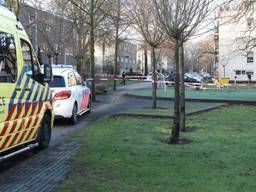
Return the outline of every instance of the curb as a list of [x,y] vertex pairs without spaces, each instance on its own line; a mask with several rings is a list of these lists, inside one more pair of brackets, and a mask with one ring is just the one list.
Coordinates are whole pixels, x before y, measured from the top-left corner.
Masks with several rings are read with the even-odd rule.
[[[174,119],[174,116],[160,115],[155,115],[139,114],[128,114],[130,113],[125,114],[119,113],[121,114],[116,114],[112,116],[112,118],[123,117],[137,118],[152,119]],[[186,114],[186,117],[188,117],[204,113],[212,111],[219,108],[229,106],[229,104],[223,104],[218,106],[205,109],[202,110],[189,113]]]
[[[215,100],[211,99],[198,99],[186,98],[185,101],[188,102],[192,102],[209,103],[220,103],[235,104],[252,105],[256,105],[256,101],[249,101],[233,100],[223,100],[219,99]],[[127,93],[124,96],[132,98],[141,99],[145,99],[150,100],[153,98],[150,96],[140,96]],[[157,97],[157,100],[170,101],[174,101],[174,98],[161,97]]]
[[158,115],[154,115],[138,114],[132,114],[126,113],[128,114],[117,114],[112,116],[112,118],[123,117],[137,118],[152,119],[174,119],[174,117],[173,116],[169,116],[165,115],[164,116]]

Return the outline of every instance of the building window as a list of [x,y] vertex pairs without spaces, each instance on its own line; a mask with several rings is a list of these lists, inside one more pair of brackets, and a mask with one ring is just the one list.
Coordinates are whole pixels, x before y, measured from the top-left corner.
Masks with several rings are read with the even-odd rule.
[[246,75],[246,71],[244,70],[242,70],[242,75]]
[[237,70],[235,71],[236,75],[241,75],[241,70]]
[[254,53],[252,52],[248,52],[247,55],[247,63],[253,63],[254,61]]
[[29,18],[30,25],[31,23],[32,25],[35,21],[35,16],[34,15],[30,15]]
[[249,17],[248,19],[247,17],[247,25],[248,29],[252,29],[254,25],[254,18],[253,17]]

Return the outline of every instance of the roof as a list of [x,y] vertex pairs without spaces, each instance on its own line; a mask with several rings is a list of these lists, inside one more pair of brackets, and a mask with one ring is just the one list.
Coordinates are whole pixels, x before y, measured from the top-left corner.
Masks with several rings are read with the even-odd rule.
[[21,23],[17,21],[17,19],[14,13],[5,7],[4,7],[0,5],[0,27],[1,31],[8,32],[13,34],[18,33],[19,35],[20,36],[26,40],[29,41],[29,38],[28,38],[26,33]]
[[0,5],[0,16],[2,16],[6,18],[14,21],[15,23],[17,20],[17,19],[13,12],[12,12],[8,9],[5,7]]
[[53,72],[53,75],[58,76],[66,76],[68,73],[76,71],[74,69],[70,68],[52,68]]

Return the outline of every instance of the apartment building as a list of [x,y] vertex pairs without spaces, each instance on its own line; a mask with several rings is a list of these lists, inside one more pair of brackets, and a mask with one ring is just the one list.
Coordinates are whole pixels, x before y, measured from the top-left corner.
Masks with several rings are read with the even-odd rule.
[[240,6],[234,5],[226,5],[219,10],[218,15],[218,19],[216,27],[214,36],[215,44],[215,52],[216,56],[215,61],[216,77],[221,78],[226,77],[231,79],[233,81],[244,82],[248,82],[248,74],[251,74],[252,81],[256,81],[256,57],[255,41],[253,40],[256,36],[255,30],[256,22],[256,15],[254,11],[247,7],[245,8]]
[[74,65],[73,50],[74,42],[76,38],[76,33],[73,27],[72,22],[63,16],[59,15],[56,15],[52,13],[35,8],[26,4],[22,7],[19,18],[29,36],[34,48],[41,52],[42,63],[61,64],[69,64]]
[[[97,42],[95,48],[95,59],[96,73],[111,74],[113,73],[114,60],[115,50],[115,45],[114,41],[111,41],[107,43],[105,42]],[[136,59],[137,53],[137,45],[127,41],[121,40],[120,40],[118,48],[118,59],[117,57],[118,65],[118,72],[116,73],[120,74],[123,72],[136,72],[138,71]]]
[[[173,46],[171,43],[167,42],[166,42],[161,45],[161,46],[156,49],[155,48],[156,57],[157,69],[158,71],[163,73],[167,72],[169,73],[174,70],[173,69],[174,64],[173,57],[174,49],[173,51]],[[139,71],[144,74],[150,72],[152,72],[152,58],[151,49],[148,45],[144,44],[138,48],[137,55],[137,61],[138,65],[137,66]],[[145,64],[146,62],[147,64],[147,65]]]

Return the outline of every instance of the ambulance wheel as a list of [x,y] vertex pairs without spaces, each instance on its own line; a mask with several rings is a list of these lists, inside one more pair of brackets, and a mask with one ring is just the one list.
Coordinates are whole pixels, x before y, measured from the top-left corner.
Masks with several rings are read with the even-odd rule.
[[73,126],[74,125],[77,123],[78,117],[77,113],[78,111],[76,102],[73,107],[71,119],[70,117],[70,122]]
[[41,150],[46,149],[49,145],[51,138],[51,120],[49,116],[49,115],[48,116],[47,113],[43,119],[42,124],[39,130],[38,139],[39,146],[37,147]]

